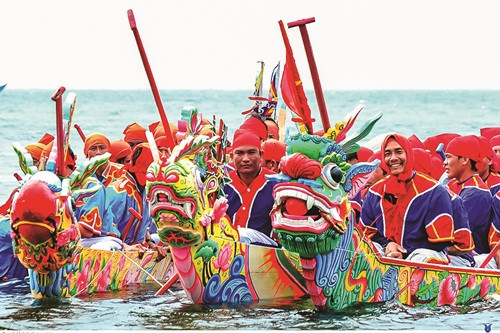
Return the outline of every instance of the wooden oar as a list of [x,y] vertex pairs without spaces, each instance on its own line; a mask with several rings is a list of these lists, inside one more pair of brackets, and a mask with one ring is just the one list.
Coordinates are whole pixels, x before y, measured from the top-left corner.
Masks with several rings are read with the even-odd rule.
[[64,169],[64,132],[63,123],[62,100],[62,96],[65,91],[65,87],[60,87],[54,94],[51,98],[56,104],[56,139],[57,149],[56,172],[57,175],[62,176]]
[[165,112],[163,106],[152,72],[140,37],[137,27],[134,15],[132,9],[129,9],[127,12],[130,26],[133,32],[141,57],[152,91],[155,100],[160,116],[164,129],[167,140],[167,144],[170,149],[173,150],[175,143],[172,135],[167,117]]
[[79,125],[75,123],[74,126],[83,142],[85,142],[86,138],[85,133],[84,135],[83,131]]
[[178,280],[179,276],[177,272],[156,292],[155,296],[163,295],[173,284],[174,283]]
[[330,128],[330,124],[326,105],[320,81],[319,76],[314,57],[311,44],[307,30],[306,24],[310,23],[315,22],[315,18],[313,16],[312,18],[304,19],[288,23],[288,28],[296,27],[297,26],[299,27],[309,65],[316,97],[323,127],[325,133]]
[[493,248],[488,255],[481,265],[480,264],[479,268],[485,268],[486,266],[489,262],[494,256],[498,251],[500,248],[500,242],[498,242]]

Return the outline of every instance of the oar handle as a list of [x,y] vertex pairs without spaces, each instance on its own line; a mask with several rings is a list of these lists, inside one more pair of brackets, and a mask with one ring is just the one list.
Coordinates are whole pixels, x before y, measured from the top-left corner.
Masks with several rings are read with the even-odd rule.
[[132,10],[131,9],[127,11],[127,13],[128,17],[130,26],[132,30],[137,29],[137,27],[134,15]]
[[310,69],[312,79],[319,110],[324,131],[326,132],[330,127],[330,123],[328,113],[320,80],[310,40],[307,29],[306,24],[315,22],[315,18],[314,17],[310,18],[304,19],[288,23],[288,28],[296,27],[297,26],[299,27],[305,50]]
[[86,138],[85,134],[84,134],[82,129],[81,128],[78,124],[74,124],[74,127],[77,131],[79,135],[83,142],[85,142]]
[[139,51],[150,85],[153,94],[164,129],[167,140],[167,144],[172,151],[175,145],[172,133],[170,129],[169,123],[165,112],[163,106],[150,66],[143,44],[138,31],[134,15],[132,9],[129,9],[127,12],[130,26],[133,32]]
[[500,242],[498,242],[493,248],[490,252],[486,258],[480,266],[479,268],[485,268],[486,266],[489,262],[494,256],[498,251],[500,248]]
[[56,104],[56,138],[57,150],[56,173],[57,175],[62,176],[64,169],[64,130],[63,123],[62,100],[62,96],[66,89],[62,85],[53,95],[51,98]]

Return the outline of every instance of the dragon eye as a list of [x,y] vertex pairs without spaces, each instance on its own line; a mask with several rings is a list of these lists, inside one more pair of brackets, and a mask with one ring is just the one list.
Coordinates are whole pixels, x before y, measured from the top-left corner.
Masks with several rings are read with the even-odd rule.
[[337,166],[336,166],[330,169],[330,175],[333,180],[337,183],[340,183],[342,179],[343,175],[343,173],[341,169]]
[[328,186],[334,189],[337,189],[344,176],[344,174],[342,170],[334,163],[332,163],[325,166],[322,171],[322,178]]

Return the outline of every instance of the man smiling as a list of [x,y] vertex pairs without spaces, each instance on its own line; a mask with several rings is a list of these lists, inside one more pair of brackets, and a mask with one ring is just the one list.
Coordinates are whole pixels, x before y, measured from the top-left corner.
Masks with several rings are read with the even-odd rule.
[[454,230],[451,199],[446,189],[430,177],[413,170],[413,157],[411,145],[407,138],[399,134],[390,134],[384,140],[381,147],[382,157],[381,166],[389,171],[389,176],[379,181],[369,189],[362,207],[361,222],[367,235],[371,236],[373,241],[383,247],[382,253],[387,257],[400,258],[415,261],[448,264],[449,258],[446,253],[448,247],[454,239]]

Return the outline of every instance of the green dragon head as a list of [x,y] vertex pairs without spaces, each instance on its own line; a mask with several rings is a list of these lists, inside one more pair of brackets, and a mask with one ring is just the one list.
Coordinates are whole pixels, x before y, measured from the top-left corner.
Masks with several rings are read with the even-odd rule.
[[287,156],[283,158],[280,164],[281,171],[279,175],[269,177],[279,181],[273,191],[275,203],[271,214],[273,226],[283,247],[291,251],[298,252],[303,258],[311,258],[319,254],[327,254],[337,247],[340,237],[346,230],[350,219],[351,212],[350,201],[364,185],[378,165],[378,162],[368,163],[358,163],[352,166],[346,162],[346,152],[356,151],[359,147],[355,142],[366,135],[380,116],[370,121],[363,129],[362,133],[342,144],[338,143],[339,136],[332,137],[330,131],[324,137],[300,133],[290,137],[287,142]]

